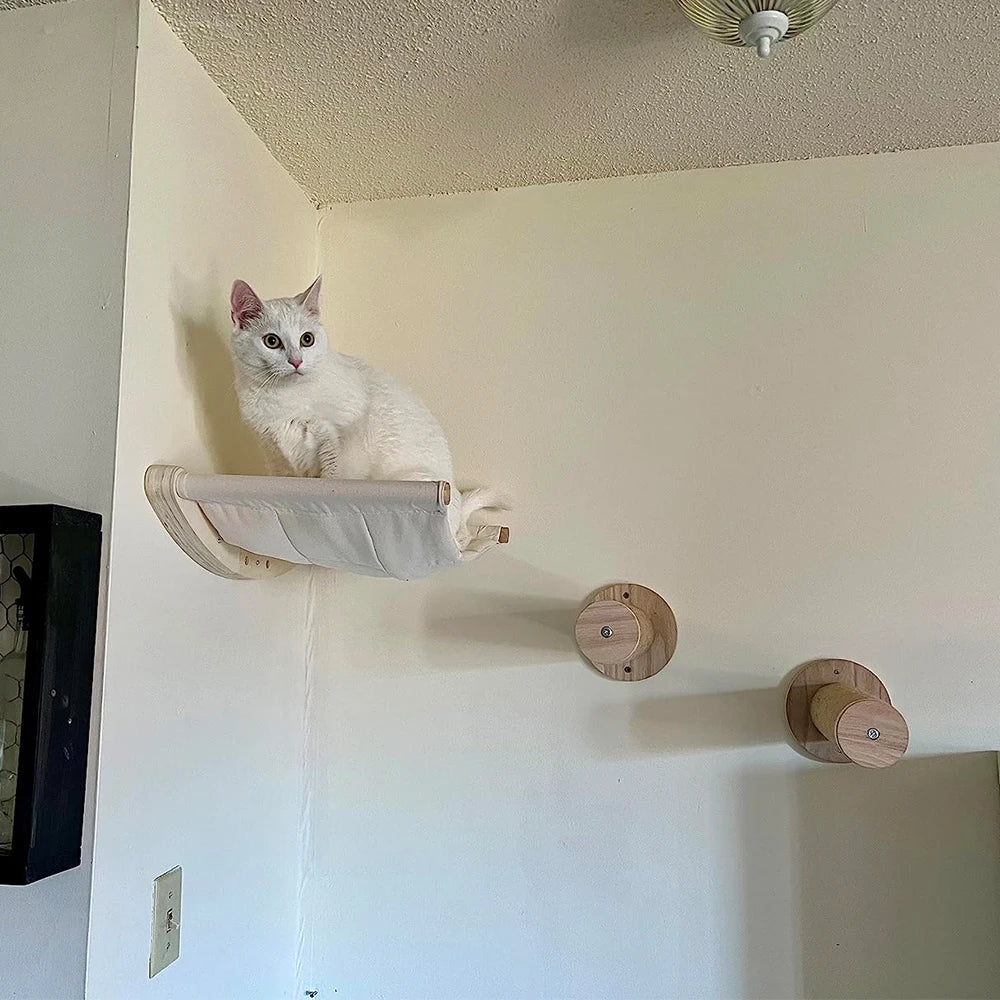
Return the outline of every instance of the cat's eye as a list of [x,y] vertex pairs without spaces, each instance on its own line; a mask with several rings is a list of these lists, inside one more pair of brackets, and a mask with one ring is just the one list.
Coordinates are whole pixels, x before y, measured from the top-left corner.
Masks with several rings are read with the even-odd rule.
[[315,335],[311,332],[304,332],[300,339],[300,346],[305,347],[313,346],[315,342]]
[[272,333],[263,336],[263,342],[266,347],[270,349],[278,349],[282,347],[282,340],[276,335]]

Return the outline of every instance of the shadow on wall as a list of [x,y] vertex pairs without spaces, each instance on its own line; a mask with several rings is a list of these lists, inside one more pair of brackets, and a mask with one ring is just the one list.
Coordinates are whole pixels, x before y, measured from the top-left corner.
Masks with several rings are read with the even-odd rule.
[[651,695],[643,685],[631,697],[618,701],[606,701],[592,708],[587,733],[592,752],[603,758],[642,758],[651,755],[667,756],[716,750],[750,749],[782,744],[789,746],[789,752],[802,756],[792,746],[784,716],[785,689],[777,678],[768,683],[768,671],[773,676],[770,651],[734,641],[732,636],[682,620],[677,653],[663,671],[677,678],[696,678],[697,685],[714,687],[718,690],[678,695]]
[[19,479],[0,473],[0,504],[49,504],[53,503],[71,507],[79,506],[79,501],[74,501],[64,496],[54,495],[46,490],[41,490],[36,486]]
[[683,33],[690,27],[682,13],[671,5],[652,4],[645,0],[587,0],[564,4],[561,9],[559,22],[568,41],[581,46],[606,46],[608,37],[613,37],[617,46],[626,51],[651,42],[662,48],[666,41],[679,36],[678,45],[683,43]]
[[260,474],[264,471],[262,453],[254,435],[245,425],[240,414],[234,386],[233,369],[227,341],[229,334],[226,291],[221,284],[212,274],[198,284],[174,271],[171,292],[171,313],[175,327],[180,369],[196,403],[202,437],[211,457],[214,472],[221,474]]
[[[881,772],[844,765],[805,766],[801,769],[749,773],[744,777],[742,823],[746,996],[876,998],[1000,997],[1000,803],[995,752],[905,760]],[[794,994],[779,993],[773,970],[786,965],[789,953],[799,958]],[[779,915],[777,919],[760,919],[764,913]]]
[[618,758],[642,757],[652,753],[665,755],[709,750],[758,747],[787,741],[782,712],[782,692],[774,688],[758,688],[724,693],[652,697],[629,702],[603,704],[593,709],[588,731],[588,739],[593,752],[603,757]]
[[430,589],[425,603],[423,627],[415,638],[425,643],[429,661],[448,668],[481,668],[495,653],[498,666],[512,667],[571,662],[578,658],[574,635],[576,618],[585,604],[584,597],[571,582],[519,560],[498,553],[490,555],[489,590],[477,587],[473,568],[460,568],[463,586],[449,586],[446,581]]

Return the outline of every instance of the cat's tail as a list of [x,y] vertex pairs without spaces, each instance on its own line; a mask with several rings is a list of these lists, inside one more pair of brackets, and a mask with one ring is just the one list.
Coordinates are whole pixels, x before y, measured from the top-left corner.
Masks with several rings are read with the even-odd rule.
[[475,558],[490,545],[477,538],[478,528],[497,523],[501,512],[512,510],[512,505],[508,497],[493,488],[477,488],[461,493],[461,513],[458,527],[455,533],[458,546],[462,554],[463,561],[469,561]]

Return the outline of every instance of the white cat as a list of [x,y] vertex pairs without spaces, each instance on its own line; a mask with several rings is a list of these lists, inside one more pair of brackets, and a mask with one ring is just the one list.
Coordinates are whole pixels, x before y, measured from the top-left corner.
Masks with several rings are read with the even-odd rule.
[[453,481],[453,464],[447,441],[438,422],[415,394],[363,360],[331,350],[319,313],[320,276],[307,290],[291,298],[261,300],[247,283],[237,279],[231,292],[231,312],[234,325],[231,346],[235,366],[237,394],[244,419],[262,438],[271,474],[349,479],[449,481],[453,490],[448,519],[459,547],[465,552],[472,536],[470,520],[483,509],[507,507],[492,490],[472,490],[462,497]]

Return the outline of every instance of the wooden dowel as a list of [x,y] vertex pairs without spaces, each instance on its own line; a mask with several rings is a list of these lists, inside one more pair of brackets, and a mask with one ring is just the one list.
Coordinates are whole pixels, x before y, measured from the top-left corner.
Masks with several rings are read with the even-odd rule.
[[817,729],[852,761],[862,766],[876,768],[889,766],[900,759],[908,746],[908,727],[902,715],[887,702],[870,696],[851,686],[839,682],[822,686],[813,696],[810,703],[810,716]]
[[814,695],[810,704],[810,714],[815,725],[828,740],[837,742],[837,724],[843,712],[849,707],[869,697],[855,688],[839,683],[833,683],[820,688]]

